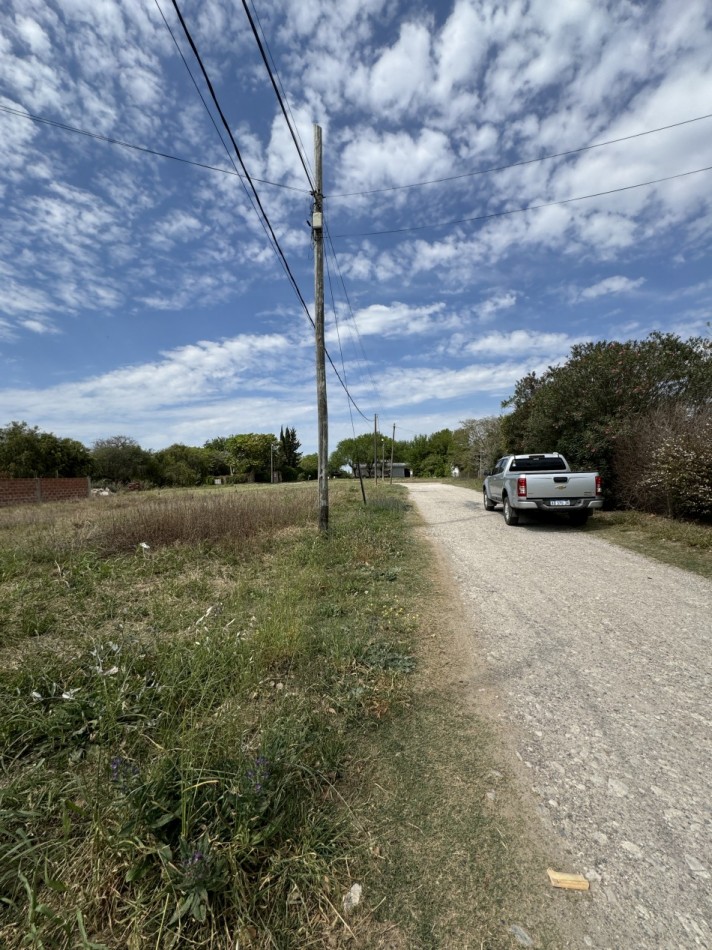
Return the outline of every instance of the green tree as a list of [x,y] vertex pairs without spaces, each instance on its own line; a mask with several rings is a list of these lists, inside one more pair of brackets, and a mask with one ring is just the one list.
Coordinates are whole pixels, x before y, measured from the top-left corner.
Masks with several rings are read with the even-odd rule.
[[298,465],[299,478],[302,480],[315,479],[318,477],[318,453],[302,455]]
[[92,456],[94,463],[96,477],[119,483],[126,483],[132,481],[139,481],[150,477],[153,472],[151,454],[143,449],[136,440],[128,436],[122,435],[117,435],[95,441],[92,448]]
[[13,422],[0,430],[0,473],[13,477],[79,477],[92,474],[92,458],[84,445],[76,440],[58,437],[52,433],[40,431],[37,426],[31,428],[26,422]]
[[279,441],[285,466],[296,469],[299,463],[302,454],[298,451],[302,443],[298,439],[296,433],[296,429],[288,427],[285,429],[281,427]]
[[232,461],[230,453],[227,446],[228,437],[217,437],[204,443],[204,449],[207,454],[209,474],[213,476],[225,476],[234,474],[232,467]]
[[600,469],[614,498],[617,492],[615,457],[617,446],[633,435],[652,410],[668,405],[683,405],[690,413],[707,404],[712,392],[712,341],[701,338],[683,340],[672,334],[654,333],[642,341],[586,343],[574,346],[567,362],[557,367],[550,367],[540,378],[530,374],[517,383],[514,394],[502,404],[513,411],[502,420],[504,440],[511,452],[561,451],[574,467]]
[[451,429],[443,429],[429,435],[417,435],[409,442],[403,444],[403,450],[404,458],[399,460],[409,463],[413,475],[423,477],[445,477],[450,475],[456,452],[456,446]]
[[[339,442],[329,458],[329,470],[338,470],[346,466],[355,471],[357,464],[362,464],[364,473],[370,478],[373,474],[374,450],[373,433],[366,433],[353,438],[348,438]],[[380,457],[380,442],[379,444],[379,459]]]
[[155,453],[154,458],[160,484],[164,484],[179,487],[188,487],[203,484],[210,473],[211,452],[207,449],[189,446],[181,444],[174,444],[169,447]]
[[230,456],[234,474],[247,480],[262,481],[269,481],[271,461],[275,445],[277,441],[273,434],[263,434],[249,433],[230,436],[227,440],[227,446]]

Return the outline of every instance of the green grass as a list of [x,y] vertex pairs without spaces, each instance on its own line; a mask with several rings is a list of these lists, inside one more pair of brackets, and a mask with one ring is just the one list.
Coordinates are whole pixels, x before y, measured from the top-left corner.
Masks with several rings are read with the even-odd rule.
[[595,533],[604,539],[668,564],[708,577],[712,577],[712,526],[698,523],[675,520],[660,516],[631,511],[609,512],[598,512],[589,522],[585,530]]
[[104,499],[56,509],[14,511],[6,516],[0,589],[6,609],[2,618],[0,692],[0,941],[3,946],[67,947],[228,946],[227,935],[241,935],[241,946],[307,947],[329,928],[349,879],[348,862],[361,848],[341,800],[334,792],[349,761],[351,744],[400,703],[412,662],[407,641],[413,626],[399,596],[404,549],[399,529],[403,506],[395,499],[362,511],[350,485],[335,490],[330,540],[315,533],[315,492],[299,487],[261,492],[179,493],[99,507]]
[[[234,948],[257,950],[345,946],[352,939],[365,947],[515,947],[509,923],[533,926],[542,947],[552,945],[549,926],[538,911],[542,894],[526,880],[532,856],[505,776],[494,811],[483,795],[496,759],[491,731],[432,675],[432,638],[446,635],[448,603],[437,601],[429,550],[415,536],[404,489],[380,487],[362,508],[358,484],[333,485],[329,540],[317,535],[315,486],[286,486],[199,492],[175,491],[0,512],[0,910],[0,946],[14,948]],[[345,919],[341,899],[354,881],[364,884],[364,907]]]

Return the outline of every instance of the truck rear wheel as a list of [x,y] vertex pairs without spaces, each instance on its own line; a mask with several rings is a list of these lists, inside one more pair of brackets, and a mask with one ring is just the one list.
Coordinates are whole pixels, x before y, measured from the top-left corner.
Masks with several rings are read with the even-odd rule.
[[503,506],[505,523],[509,526],[517,526],[519,521],[519,516],[512,507],[507,495],[503,495]]
[[589,510],[586,509],[582,511],[571,512],[569,515],[569,523],[575,527],[581,527],[585,525],[588,519],[590,514]]

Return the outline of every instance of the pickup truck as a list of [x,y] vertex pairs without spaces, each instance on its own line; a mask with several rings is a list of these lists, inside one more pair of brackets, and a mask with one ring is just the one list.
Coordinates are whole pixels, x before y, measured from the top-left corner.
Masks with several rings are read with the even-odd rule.
[[601,508],[603,503],[601,477],[597,472],[573,473],[564,457],[557,453],[525,455],[509,455],[499,459],[493,471],[487,474],[483,487],[483,501],[486,510],[493,511],[498,503],[502,503],[505,523],[511,526],[518,524],[520,514],[529,511],[553,512],[566,515],[570,523],[582,527],[595,509]]

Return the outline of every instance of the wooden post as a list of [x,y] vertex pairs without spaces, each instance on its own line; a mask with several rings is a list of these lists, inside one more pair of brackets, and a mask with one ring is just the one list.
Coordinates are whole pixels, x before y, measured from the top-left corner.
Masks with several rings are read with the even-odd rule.
[[373,469],[374,479],[374,485],[377,485],[377,442],[378,418],[377,414],[374,414],[374,435],[373,439],[374,453],[374,465]]
[[315,188],[312,221],[312,231],[315,255],[315,322],[318,440],[319,531],[324,535],[328,530],[329,513],[328,490],[328,422],[325,359],[324,306],[323,237],[322,150],[322,129],[314,123]]
[[390,472],[390,477],[389,484],[392,485],[393,477],[394,449],[395,435],[396,428],[396,424],[394,422],[393,426],[392,443],[391,449]]

